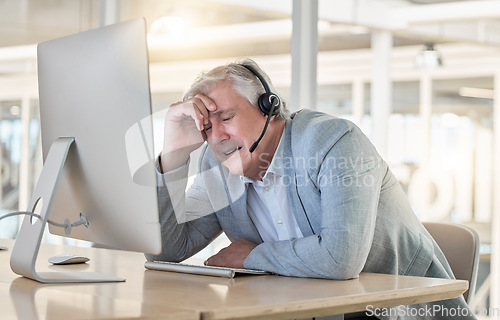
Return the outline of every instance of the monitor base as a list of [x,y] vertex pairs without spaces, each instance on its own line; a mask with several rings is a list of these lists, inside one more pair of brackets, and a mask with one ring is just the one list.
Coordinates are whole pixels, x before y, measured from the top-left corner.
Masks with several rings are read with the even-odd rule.
[[124,282],[126,279],[106,274],[102,274],[97,272],[35,272],[36,279],[30,278],[43,283],[87,283],[110,282]]
[[43,168],[28,207],[28,211],[34,212],[37,205],[42,205],[40,219],[29,216],[25,217],[15,243],[11,257],[10,263],[12,271],[21,276],[44,283],[71,283],[94,282],[118,282],[125,281],[125,279],[110,275],[106,275],[94,272],[37,272],[35,266],[43,234],[47,223],[54,192],[55,192],[60,175],[65,163],[69,150],[75,139],[71,137],[62,137],[52,143]]

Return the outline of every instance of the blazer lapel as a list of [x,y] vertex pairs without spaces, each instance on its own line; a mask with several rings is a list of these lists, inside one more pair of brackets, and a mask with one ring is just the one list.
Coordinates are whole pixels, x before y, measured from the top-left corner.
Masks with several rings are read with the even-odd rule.
[[[288,190],[288,196],[291,203],[291,208],[293,209],[293,213],[299,227],[304,237],[315,234],[314,233],[307,216],[300,198],[297,179],[295,165],[295,159],[293,154],[291,136],[292,127],[291,129],[292,120],[287,120],[285,127],[284,145],[283,152],[283,159],[286,160],[291,159],[290,163],[294,165],[284,165],[284,171],[285,175],[291,183],[289,183]],[[289,163],[287,160],[283,163]]]

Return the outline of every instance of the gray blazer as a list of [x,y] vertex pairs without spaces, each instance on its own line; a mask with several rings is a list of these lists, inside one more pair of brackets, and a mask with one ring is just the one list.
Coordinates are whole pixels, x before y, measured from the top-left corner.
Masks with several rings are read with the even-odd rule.
[[[286,276],[308,277],[332,279],[348,279],[358,277],[360,272],[369,272],[430,277],[453,278],[451,270],[440,249],[413,212],[398,182],[367,137],[352,122],[310,110],[301,110],[287,120],[283,137],[283,163],[291,208],[304,237],[287,241],[264,243],[246,211],[246,188],[239,176],[232,175],[216,158],[210,148],[205,147],[200,159],[199,171],[191,188],[185,193],[189,165],[160,176],[161,180],[158,187],[159,207],[161,217],[163,250],[160,255],[145,255],[150,260],[182,261],[201,250],[223,232],[233,241],[242,238],[259,244],[244,261],[245,268],[259,269]],[[447,301],[444,305],[467,307],[461,298]],[[406,318],[404,312],[399,312],[400,319]]]

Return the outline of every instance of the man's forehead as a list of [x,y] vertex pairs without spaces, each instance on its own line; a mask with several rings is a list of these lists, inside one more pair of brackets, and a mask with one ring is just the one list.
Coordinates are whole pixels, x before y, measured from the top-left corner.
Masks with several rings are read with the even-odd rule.
[[218,116],[224,114],[229,113],[236,110],[236,108],[234,107],[230,107],[224,108],[217,106],[217,110],[215,111],[209,111],[209,115]]
[[236,112],[238,108],[237,105],[238,105],[236,102],[226,101],[222,103],[219,102],[216,106],[218,108],[214,111],[209,111],[209,116],[219,117],[230,113]]

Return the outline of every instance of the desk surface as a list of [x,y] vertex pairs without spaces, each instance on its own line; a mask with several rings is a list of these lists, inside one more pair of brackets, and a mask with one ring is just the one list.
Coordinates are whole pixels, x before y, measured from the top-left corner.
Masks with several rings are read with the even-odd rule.
[[[467,289],[467,281],[398,276],[362,273],[359,279],[339,281],[285,277],[272,275],[256,276],[243,276],[232,279],[146,270],[143,266],[145,259],[143,254],[103,249],[48,245],[42,245],[37,262],[37,271],[61,270],[66,269],[107,273],[126,278],[126,282],[98,284],[43,284],[17,276],[9,269],[10,254],[14,244],[14,240],[0,240],[0,245],[8,246],[9,250],[0,252],[0,300],[2,304],[2,319],[45,319],[134,318],[191,319],[266,318],[279,319],[312,317],[366,310],[366,306],[386,307],[455,298]],[[88,256],[91,260],[87,264],[67,266],[49,266],[48,257],[64,253],[74,253]]]

